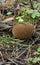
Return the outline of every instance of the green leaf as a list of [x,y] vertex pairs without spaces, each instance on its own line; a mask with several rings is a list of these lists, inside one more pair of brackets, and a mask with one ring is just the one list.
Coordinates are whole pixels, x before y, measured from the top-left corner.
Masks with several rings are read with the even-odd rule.
[[33,7],[36,8],[39,6],[40,6],[40,3],[35,1],[33,4]]
[[17,19],[15,20],[18,20],[18,22],[23,22],[24,21],[23,17],[25,16],[19,16],[15,18]]
[[30,62],[34,59],[30,57],[26,60],[29,62]]
[[20,19],[22,17],[19,16],[17,17],[16,18],[16,19]]
[[32,18],[40,17],[40,12],[39,14],[38,10],[34,10],[32,14]]
[[36,17],[36,14],[34,12],[31,17],[34,18]]
[[32,62],[35,63],[39,62],[40,61],[40,57],[35,57]]
[[28,14],[32,14],[34,12],[32,11],[34,10],[30,9],[26,11]]
[[19,19],[25,17],[23,16],[20,16],[16,17],[16,19]]
[[8,12],[7,14],[9,17],[12,13],[13,12]]
[[40,47],[39,48],[38,46],[37,51],[40,52]]
[[39,55],[40,53],[39,52],[35,52],[32,54],[37,55]]
[[39,17],[40,17],[40,13],[38,12],[36,16]]
[[25,21],[21,18],[17,21],[21,22]]

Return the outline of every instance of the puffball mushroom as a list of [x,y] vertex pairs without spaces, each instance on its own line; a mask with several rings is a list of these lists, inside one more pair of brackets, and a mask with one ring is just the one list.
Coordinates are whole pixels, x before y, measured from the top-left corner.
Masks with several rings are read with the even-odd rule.
[[18,23],[15,25],[14,26],[12,29],[12,34],[16,37],[20,39],[27,39],[31,37],[33,32],[34,32],[34,28],[33,24],[32,24],[28,22],[23,22],[25,23]]

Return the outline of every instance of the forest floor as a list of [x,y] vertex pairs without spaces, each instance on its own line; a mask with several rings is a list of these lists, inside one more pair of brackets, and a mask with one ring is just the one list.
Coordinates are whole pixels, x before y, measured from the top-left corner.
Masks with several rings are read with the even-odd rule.
[[[25,40],[20,40],[20,39],[15,38],[14,36],[12,36],[12,33],[10,32],[11,31],[11,28],[8,27],[8,28],[4,29],[6,25],[3,22],[2,25],[5,25],[4,28],[2,28],[0,29],[0,65],[40,65],[40,61],[39,62],[36,61],[37,58],[40,58],[40,23],[38,24],[38,23],[36,23],[36,32],[38,33],[33,37],[31,39],[25,41]],[[9,16],[7,16],[3,14],[2,15],[0,14],[0,21],[3,21],[3,18],[5,20],[5,19],[8,19],[8,17],[10,18],[13,17],[13,15]],[[7,23],[7,25],[11,25],[12,26],[12,22]],[[1,23],[0,24],[1,25]],[[0,9],[1,9],[1,8]],[[0,11],[1,11],[1,10]],[[4,12],[4,11],[3,11]],[[34,59],[34,60],[33,60]],[[32,60],[33,60],[33,61]]]

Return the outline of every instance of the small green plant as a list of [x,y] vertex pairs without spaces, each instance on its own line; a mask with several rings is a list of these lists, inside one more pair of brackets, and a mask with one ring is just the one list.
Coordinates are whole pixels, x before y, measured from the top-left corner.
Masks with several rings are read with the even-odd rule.
[[33,52],[33,55],[36,57],[29,57],[27,60],[27,62],[32,62],[34,64],[40,62],[40,56],[39,58],[40,52],[40,48],[39,46],[35,52]]
[[33,57],[35,58],[30,57],[26,60],[29,62],[31,62],[35,64],[36,63],[40,61],[40,57]]
[[38,10],[35,9],[35,10],[30,9],[26,11],[28,15],[29,13],[33,19],[36,18],[40,17],[40,12],[39,14]]
[[19,23],[20,20],[20,22],[27,21],[31,21],[36,18],[40,18],[40,12],[36,9],[34,9],[34,10],[27,7],[22,7],[18,12],[18,17],[16,17],[16,19]]
[[40,46],[39,48],[38,46],[37,51],[36,51],[32,54],[36,55],[40,55]]
[[16,18],[16,19],[19,23],[24,21],[23,18],[23,16],[19,16],[17,17]]
[[0,37],[0,42],[5,43],[9,43],[13,40],[13,36],[12,39],[10,36],[6,36],[4,37]]
[[40,6],[40,2],[34,1],[33,3],[33,7],[36,9]]

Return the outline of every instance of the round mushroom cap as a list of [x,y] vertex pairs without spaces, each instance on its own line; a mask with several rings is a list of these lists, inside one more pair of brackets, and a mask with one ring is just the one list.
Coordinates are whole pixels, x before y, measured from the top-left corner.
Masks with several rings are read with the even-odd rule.
[[16,37],[20,39],[26,39],[31,37],[34,30],[34,28],[33,24],[32,24],[28,22],[24,23],[26,22],[22,23],[17,23],[12,29],[12,34]]

